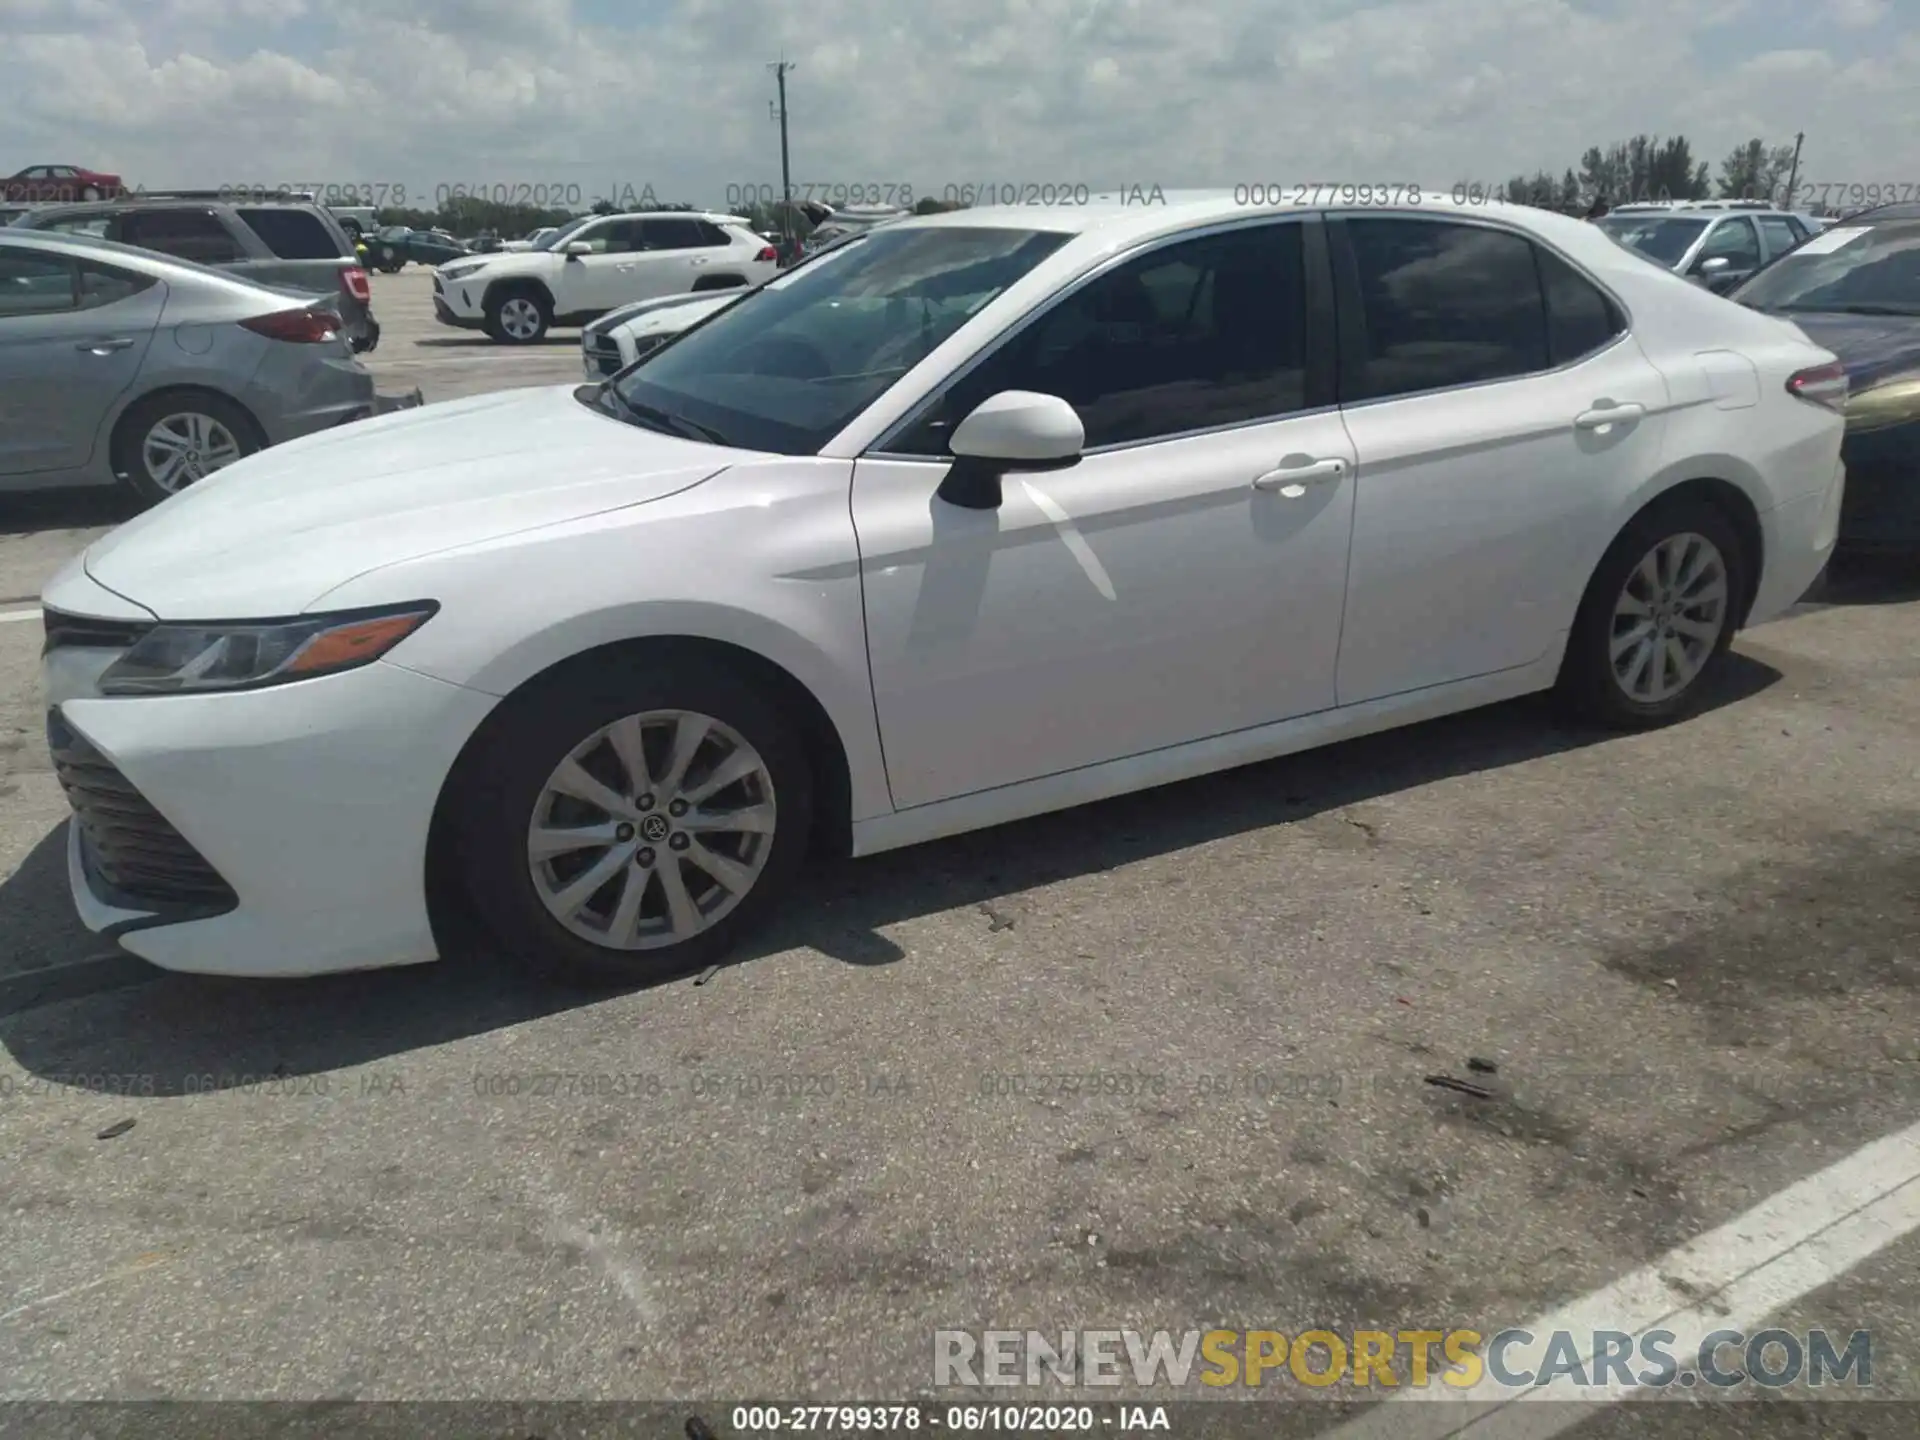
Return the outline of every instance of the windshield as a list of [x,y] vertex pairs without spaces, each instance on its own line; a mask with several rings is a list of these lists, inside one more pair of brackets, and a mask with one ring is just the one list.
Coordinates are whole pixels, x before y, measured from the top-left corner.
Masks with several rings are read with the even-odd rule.
[[1666,266],[1675,266],[1710,223],[1703,219],[1683,217],[1615,214],[1597,222],[1605,232],[1621,244]]
[[1829,229],[1803,244],[1734,292],[1732,298],[1754,308],[1782,311],[1816,311],[1920,316],[1920,221]]
[[588,215],[579,218],[559,228],[537,234],[533,240],[532,248],[541,251],[551,251],[568,240],[581,229],[603,217],[596,215]]
[[935,226],[883,230],[866,236],[860,245],[836,249],[834,261],[797,270],[721,311],[610,384],[619,404],[642,421],[701,433],[719,443],[786,454],[813,454],[889,387],[1001,293],[1065,243],[1067,235],[1014,229]]

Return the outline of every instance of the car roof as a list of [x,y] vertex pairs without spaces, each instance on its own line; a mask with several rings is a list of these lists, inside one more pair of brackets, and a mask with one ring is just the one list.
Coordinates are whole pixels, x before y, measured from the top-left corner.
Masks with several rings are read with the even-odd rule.
[[576,218],[580,220],[607,219],[629,220],[636,219],[687,219],[704,220],[717,224],[736,224],[745,223],[743,217],[720,211],[698,210],[652,210],[648,211],[620,212],[603,216],[586,215]]
[[249,291],[261,291],[291,300],[271,287],[258,285],[233,272],[182,259],[160,252],[98,237],[6,226],[0,240],[10,245],[18,243],[30,248],[82,258],[94,256],[119,266],[164,279],[192,278],[233,286]]

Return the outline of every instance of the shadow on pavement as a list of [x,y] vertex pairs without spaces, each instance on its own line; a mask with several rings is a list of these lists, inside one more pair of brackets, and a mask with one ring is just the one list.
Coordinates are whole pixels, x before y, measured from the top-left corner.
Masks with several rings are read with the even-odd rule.
[[[84,529],[119,525],[137,513],[138,507],[131,497],[117,487],[86,487],[28,492],[0,496],[0,536],[30,534],[67,529]],[[0,601],[38,602],[36,596],[0,597]]]
[[[733,965],[804,946],[851,966],[883,966],[906,957],[881,931],[906,919],[991,903],[1037,887],[1329,811],[1380,795],[1581,748],[1607,737],[1555,727],[1539,700],[1524,700],[860,861],[818,862],[786,914],[745,946]],[[0,1013],[0,1042],[27,1071],[85,1085],[87,1075],[138,1076],[158,1095],[182,1093],[188,1077],[295,1075],[358,1065],[589,1004],[618,992],[580,993],[539,986],[469,936],[448,935],[447,960],[431,966],[272,983],[184,976],[133,966],[140,983],[88,1002],[84,1019],[37,1004]],[[65,871],[45,854],[61,839],[57,831],[0,890],[0,915],[38,914],[65,902]],[[1772,667],[1735,653],[1705,704],[1711,710],[1755,695],[1782,678]]]
[[1893,554],[1843,554],[1834,557],[1825,573],[1803,602],[1808,609],[1905,603],[1920,599],[1920,556]]

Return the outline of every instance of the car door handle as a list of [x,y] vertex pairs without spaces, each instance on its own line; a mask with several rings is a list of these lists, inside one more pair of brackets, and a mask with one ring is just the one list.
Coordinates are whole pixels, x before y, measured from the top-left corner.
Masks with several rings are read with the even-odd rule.
[[79,351],[100,355],[104,355],[129,348],[135,343],[133,339],[124,337],[94,339],[80,342],[74,347]]
[[1252,482],[1253,488],[1258,491],[1287,493],[1290,497],[1304,492],[1306,486],[1330,483],[1341,478],[1348,470],[1347,461],[1333,457],[1297,466],[1276,468],[1257,477]]
[[1631,402],[1623,404],[1598,407],[1584,411],[1575,417],[1574,424],[1576,428],[1584,430],[1599,430],[1613,424],[1636,420],[1644,416],[1646,412],[1645,407],[1638,403]]
[[690,263],[695,266],[700,266],[709,263],[708,257],[693,257]]

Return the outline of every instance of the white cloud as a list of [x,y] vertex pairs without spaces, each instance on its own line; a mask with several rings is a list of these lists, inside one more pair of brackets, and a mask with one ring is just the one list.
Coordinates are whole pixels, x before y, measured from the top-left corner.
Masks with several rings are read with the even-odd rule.
[[788,83],[796,182],[984,185],[1003,181],[1184,186],[1320,179],[1446,184],[1577,165],[1582,150],[1642,132],[1689,135],[1698,157],[1715,161],[1752,134],[1778,145],[1807,128],[1805,170],[1835,183],[1920,174],[1920,37],[1863,32],[1891,13],[1884,0],[1827,0],[1807,24],[1766,0],[1674,6],[1666,0],[1203,0],[1191,8],[1134,0],[696,0],[408,0],[0,0],[0,32],[11,88],[2,172],[44,161],[86,164],[153,185],[330,181],[408,185],[537,182],[591,197],[620,184],[718,205],[728,184],[778,181],[778,141],[767,62],[784,54],[798,63]]

